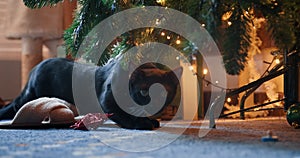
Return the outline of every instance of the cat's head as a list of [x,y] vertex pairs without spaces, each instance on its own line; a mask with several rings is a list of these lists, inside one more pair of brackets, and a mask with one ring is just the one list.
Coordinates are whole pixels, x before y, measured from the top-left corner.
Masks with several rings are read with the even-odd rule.
[[152,85],[157,83],[163,85],[167,93],[166,96],[167,96],[164,105],[165,106],[171,103],[173,100],[176,94],[178,86],[180,86],[179,80],[182,74],[183,68],[181,67],[176,68],[172,70],[167,67],[157,63],[147,63],[138,67],[131,75],[129,82],[129,86],[130,94],[132,98],[137,104],[142,105],[140,106],[147,105],[151,100],[152,99],[157,99],[155,98],[151,98],[149,94],[149,90]]

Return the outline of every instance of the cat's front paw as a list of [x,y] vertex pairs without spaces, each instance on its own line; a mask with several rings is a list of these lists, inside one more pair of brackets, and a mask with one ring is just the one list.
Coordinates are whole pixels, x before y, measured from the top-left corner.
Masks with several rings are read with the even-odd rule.
[[154,128],[159,128],[160,126],[160,122],[158,120],[154,119],[150,119],[150,120],[152,123]]
[[160,125],[159,121],[155,120],[156,119],[142,118],[137,118],[136,122],[135,123],[135,129],[144,130],[152,130],[156,128],[159,128],[160,126]]

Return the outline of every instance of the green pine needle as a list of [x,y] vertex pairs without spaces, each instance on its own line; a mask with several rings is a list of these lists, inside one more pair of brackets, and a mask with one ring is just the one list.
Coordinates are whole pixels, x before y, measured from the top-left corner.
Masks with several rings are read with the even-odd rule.
[[62,0],[23,0],[24,4],[28,7],[33,9],[36,8],[41,8],[47,6],[52,6],[58,3],[64,1]]

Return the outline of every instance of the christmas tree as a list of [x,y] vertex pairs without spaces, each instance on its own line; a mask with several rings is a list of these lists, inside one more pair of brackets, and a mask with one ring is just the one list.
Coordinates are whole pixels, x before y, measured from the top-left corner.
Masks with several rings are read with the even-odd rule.
[[[281,50],[286,50],[297,49],[300,44],[300,0],[291,1],[285,0],[258,0],[248,1],[230,0],[226,1],[214,0],[125,0],[78,0],[80,8],[76,12],[75,18],[70,28],[65,31],[64,36],[65,43],[67,50],[66,54],[71,57],[75,57],[82,42],[85,37],[89,32],[94,27],[100,22],[111,15],[130,8],[146,6],[161,6],[175,9],[187,14],[195,19],[205,27],[214,39],[222,52],[224,65],[228,74],[235,75],[239,74],[244,68],[247,62],[248,53],[251,43],[249,31],[254,19],[258,17],[265,17],[267,24],[266,31],[270,32],[277,47]],[[180,43],[175,39],[167,41],[162,37],[162,33],[166,33],[174,37],[180,37],[176,34],[169,31],[156,28],[142,28],[125,33],[115,40],[108,48],[100,61],[93,61],[93,54],[87,50],[87,57],[93,62],[101,65],[109,58],[145,41],[155,41],[171,45],[182,52],[187,55],[194,53],[195,49],[190,41],[181,40]],[[54,5],[64,0],[24,0],[25,5],[31,8],[37,8]]]

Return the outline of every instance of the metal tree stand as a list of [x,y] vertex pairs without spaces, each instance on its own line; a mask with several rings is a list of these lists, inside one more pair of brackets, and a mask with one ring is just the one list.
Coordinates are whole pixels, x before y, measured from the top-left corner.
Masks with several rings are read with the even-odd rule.
[[[278,102],[284,101],[285,102],[284,106],[284,110],[286,110],[293,104],[299,101],[298,98],[299,90],[298,86],[299,78],[299,70],[298,66],[299,62],[299,51],[295,50],[288,53],[286,51],[284,54],[284,61],[282,61],[276,66],[270,70],[268,70],[263,74],[261,78],[257,80],[239,88],[230,91],[226,93],[226,97],[231,97],[245,91],[245,94],[241,100],[240,109],[236,111],[220,116],[221,118],[238,113],[240,113],[240,118],[244,120],[244,113],[253,109],[271,104]],[[247,97],[257,89],[261,85],[265,82],[282,75],[284,73],[284,92],[285,98],[254,106],[244,109],[244,103]],[[211,104],[209,110],[210,118],[209,116],[210,121],[209,126],[211,128],[216,128],[215,120],[214,111],[217,106],[221,106],[221,100],[222,96],[218,96]],[[283,66],[282,70],[280,68]]]

